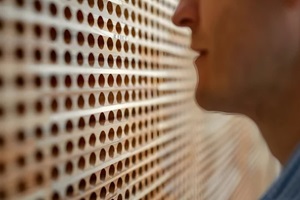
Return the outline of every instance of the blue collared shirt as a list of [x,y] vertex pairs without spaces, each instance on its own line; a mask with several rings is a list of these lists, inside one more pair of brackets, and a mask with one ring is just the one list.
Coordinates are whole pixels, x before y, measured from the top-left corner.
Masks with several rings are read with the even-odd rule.
[[286,166],[279,177],[266,193],[261,199],[262,200],[300,200],[300,146],[298,146],[297,150],[296,150]]

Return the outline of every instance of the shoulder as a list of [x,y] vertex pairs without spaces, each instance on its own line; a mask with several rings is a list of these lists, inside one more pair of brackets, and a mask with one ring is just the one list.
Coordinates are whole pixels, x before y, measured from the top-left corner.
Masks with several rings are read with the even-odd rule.
[[297,150],[296,150],[286,166],[279,177],[266,193],[261,199],[262,200],[296,200],[300,199],[300,146],[298,146]]

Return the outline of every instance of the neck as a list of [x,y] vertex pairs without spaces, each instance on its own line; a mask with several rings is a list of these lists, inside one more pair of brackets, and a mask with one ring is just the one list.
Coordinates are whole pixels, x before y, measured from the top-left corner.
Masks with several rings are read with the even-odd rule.
[[251,113],[251,118],[255,121],[259,128],[271,151],[276,158],[280,161],[282,165],[285,165],[288,160],[300,142],[300,126],[299,122],[300,116],[300,95],[296,91],[298,90],[294,90],[286,93],[280,97],[273,98],[269,97],[266,101],[262,101],[260,105],[256,105],[254,109],[256,113]]

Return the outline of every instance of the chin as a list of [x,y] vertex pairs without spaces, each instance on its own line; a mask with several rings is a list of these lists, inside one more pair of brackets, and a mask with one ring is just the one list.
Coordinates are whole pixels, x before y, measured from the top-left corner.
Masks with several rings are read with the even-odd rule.
[[213,93],[211,93],[208,91],[201,91],[197,90],[195,94],[195,98],[198,105],[202,108],[207,111],[222,112],[231,113],[239,113],[237,107],[236,108],[237,104],[236,102],[229,103],[228,98],[225,98]]

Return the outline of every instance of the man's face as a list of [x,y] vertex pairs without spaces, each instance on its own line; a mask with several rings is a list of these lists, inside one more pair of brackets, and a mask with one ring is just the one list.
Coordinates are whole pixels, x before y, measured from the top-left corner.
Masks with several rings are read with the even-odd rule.
[[[270,99],[275,98],[283,93],[287,88],[293,78],[294,68],[296,62],[299,54],[299,40],[300,36],[299,27],[299,6],[288,4],[286,0],[181,0],[173,17],[173,22],[179,26],[189,27],[192,31],[192,36],[191,47],[202,54],[195,62],[198,71],[199,81],[196,96],[197,101],[204,109],[231,112],[238,112],[243,113],[253,105],[258,104],[265,99]],[[292,0],[288,2],[298,2],[298,0]]]

